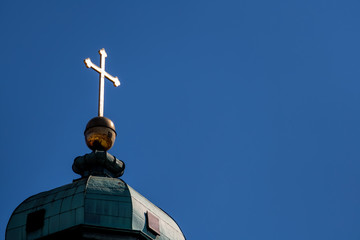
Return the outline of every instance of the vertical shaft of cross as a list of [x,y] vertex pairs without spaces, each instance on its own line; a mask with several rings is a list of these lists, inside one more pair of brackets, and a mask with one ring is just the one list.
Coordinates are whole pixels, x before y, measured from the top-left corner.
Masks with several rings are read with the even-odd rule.
[[95,70],[95,71],[99,73],[99,94],[98,111],[98,115],[99,117],[103,117],[104,113],[104,84],[105,78],[109,79],[113,84],[116,87],[120,86],[120,82],[118,78],[119,77],[114,77],[105,71],[105,59],[107,56],[107,54],[104,48],[100,50],[99,49],[100,59],[100,67],[99,67],[91,62],[90,58],[85,59],[84,62],[87,68],[91,68]]
[[99,100],[98,111],[98,115],[99,117],[103,117],[104,111],[104,86],[105,68],[105,59],[107,56],[107,55],[104,49],[103,49],[99,51],[99,52],[101,56],[100,67],[102,71],[100,72],[99,77]]

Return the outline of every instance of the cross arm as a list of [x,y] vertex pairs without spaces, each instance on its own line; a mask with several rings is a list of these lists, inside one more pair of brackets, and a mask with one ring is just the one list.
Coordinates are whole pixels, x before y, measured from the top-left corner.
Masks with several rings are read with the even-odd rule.
[[118,78],[119,77],[114,77],[106,72],[105,73],[105,77],[109,79],[111,81],[112,81],[114,86],[116,87],[120,86],[120,82]]
[[103,73],[105,77],[112,81],[114,86],[116,87],[120,86],[120,82],[118,78],[119,77],[114,77],[108,73],[104,71],[96,65],[91,62],[90,58],[88,58],[84,60],[84,62],[87,68],[91,68],[98,72],[99,74]]
[[90,58],[88,58],[84,60],[84,62],[87,68],[92,68],[99,73],[103,72],[102,71],[101,68],[100,68],[91,62]]

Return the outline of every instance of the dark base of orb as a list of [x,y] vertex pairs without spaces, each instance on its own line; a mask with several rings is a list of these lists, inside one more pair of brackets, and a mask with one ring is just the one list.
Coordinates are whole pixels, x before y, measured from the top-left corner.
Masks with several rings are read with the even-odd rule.
[[72,168],[75,173],[79,174],[83,177],[87,177],[91,175],[96,176],[112,177],[117,178],[123,175],[125,168],[124,162],[118,159],[114,156],[105,151],[98,151],[96,150],[92,152],[83,156],[76,157],[73,164]]
[[109,149],[104,148],[100,142],[98,141],[94,141],[92,148],[94,148],[91,150],[96,151],[96,150],[100,151],[106,151]]

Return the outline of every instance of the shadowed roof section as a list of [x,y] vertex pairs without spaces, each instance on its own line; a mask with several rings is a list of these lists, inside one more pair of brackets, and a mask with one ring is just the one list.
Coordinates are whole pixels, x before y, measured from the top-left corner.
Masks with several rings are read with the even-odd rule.
[[[27,199],[16,208],[9,221],[6,231],[6,239],[36,239],[40,238],[47,239],[46,236],[54,236],[68,230],[75,229],[94,229],[98,232],[110,231],[116,235],[132,233],[141,236],[141,239],[176,240],[183,240],[185,238],[176,222],[167,214],[129,186],[122,179],[97,176],[90,176],[87,178],[83,178],[70,184],[45,192],[37,194]],[[159,220],[159,234],[149,229],[147,215],[148,211]],[[29,226],[29,221],[28,216],[41,222]],[[83,230],[82,233],[87,232]]]

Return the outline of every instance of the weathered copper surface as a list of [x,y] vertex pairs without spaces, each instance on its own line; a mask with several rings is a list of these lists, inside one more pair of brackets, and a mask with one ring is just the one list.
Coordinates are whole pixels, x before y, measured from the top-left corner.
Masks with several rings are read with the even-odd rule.
[[[28,240],[41,238],[48,239],[55,239],[46,237],[57,235],[70,230],[79,228],[86,232],[89,229],[95,229],[99,232],[103,232],[104,236],[109,233],[119,236],[124,233],[132,233],[142,237],[138,239],[175,240],[184,240],[185,238],[179,227],[171,217],[129,186],[122,179],[96,176],[91,176],[81,179],[70,184],[45,192],[37,194],[27,199],[16,208],[11,217],[7,226],[6,233],[6,240]],[[38,229],[26,232],[27,220],[28,215],[42,209],[45,213],[43,219],[43,225]],[[148,229],[146,215],[149,212],[159,219],[159,235]]]

